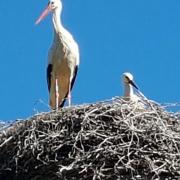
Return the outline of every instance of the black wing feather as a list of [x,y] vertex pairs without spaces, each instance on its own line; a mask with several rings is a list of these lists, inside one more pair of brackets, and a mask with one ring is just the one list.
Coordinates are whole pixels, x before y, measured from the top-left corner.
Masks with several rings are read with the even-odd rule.
[[51,78],[52,68],[52,64],[49,64],[47,68],[47,83],[49,92],[50,92],[51,84]]

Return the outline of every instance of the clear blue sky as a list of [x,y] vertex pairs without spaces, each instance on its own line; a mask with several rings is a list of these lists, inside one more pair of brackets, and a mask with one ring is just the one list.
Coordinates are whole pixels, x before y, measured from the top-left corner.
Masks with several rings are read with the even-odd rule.
[[[167,0],[115,0],[111,1],[105,0],[63,0],[63,9],[62,20],[65,27],[71,32],[78,43],[80,48],[81,62],[79,71],[73,91],[73,103],[78,104],[94,102],[122,95],[121,74],[125,71],[129,71],[134,74],[135,80],[143,93],[149,98],[159,102],[180,102],[180,0],[175,0],[171,1]],[[34,25],[37,18],[47,4],[48,0],[33,0],[29,1],[19,0],[17,1],[8,0],[4,1],[0,1],[0,65],[0,120],[14,120],[20,118],[25,118],[30,116],[37,112],[48,111],[47,105],[48,101],[48,92],[46,82],[46,75],[47,53],[52,41],[52,25],[50,16],[37,26]],[[41,99],[45,103],[37,102]]]

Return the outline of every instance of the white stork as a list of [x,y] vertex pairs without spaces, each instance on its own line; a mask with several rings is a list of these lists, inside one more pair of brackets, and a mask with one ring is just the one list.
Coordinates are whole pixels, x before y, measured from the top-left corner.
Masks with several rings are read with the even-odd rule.
[[122,77],[124,85],[124,94],[123,99],[129,101],[127,100],[137,101],[141,98],[137,96],[134,92],[133,87],[137,89],[138,91],[138,88],[134,81],[133,80],[133,75],[131,73],[127,72],[125,72]]
[[47,16],[49,12],[52,12],[52,19],[54,30],[54,37],[52,45],[49,51],[48,58],[47,76],[47,80],[49,92],[49,103],[52,109],[57,109],[63,107],[64,104],[66,99],[68,99],[68,103],[70,107],[71,103],[71,91],[77,74],[79,63],[79,49],[77,44],[70,33],[64,28],[61,22],[61,18],[60,17],[62,9],[62,4],[61,0],[49,0],[48,6],[46,8],[42,13],[41,16],[37,19],[36,24],[38,24],[43,18]]
[[[139,89],[133,80],[133,75],[131,73],[127,72],[125,72],[122,77],[124,85],[124,93],[123,100],[128,101],[132,101],[136,106],[136,110],[140,112],[144,111],[145,110],[150,107],[153,108],[152,104],[151,104],[152,102],[156,104],[157,104],[157,102],[147,99],[144,95]],[[134,93],[134,89],[135,87],[136,91]]]

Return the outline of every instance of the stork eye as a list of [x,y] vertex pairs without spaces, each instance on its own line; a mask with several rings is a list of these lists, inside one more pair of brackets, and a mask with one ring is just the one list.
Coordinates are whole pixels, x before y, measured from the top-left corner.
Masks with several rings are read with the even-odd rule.
[[53,5],[54,3],[52,0],[51,4]]
[[125,77],[129,82],[129,79],[126,75]]

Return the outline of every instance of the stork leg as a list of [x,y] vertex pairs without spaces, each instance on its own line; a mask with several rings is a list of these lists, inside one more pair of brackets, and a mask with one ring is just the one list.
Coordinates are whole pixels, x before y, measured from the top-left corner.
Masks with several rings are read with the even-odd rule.
[[68,104],[70,108],[71,105],[71,91],[69,91],[68,96]]
[[68,104],[70,108],[71,105],[71,85],[69,83],[69,87],[68,98]]
[[55,94],[56,106],[56,110],[58,110],[59,104],[59,90],[58,83],[58,79],[56,77],[55,84]]

